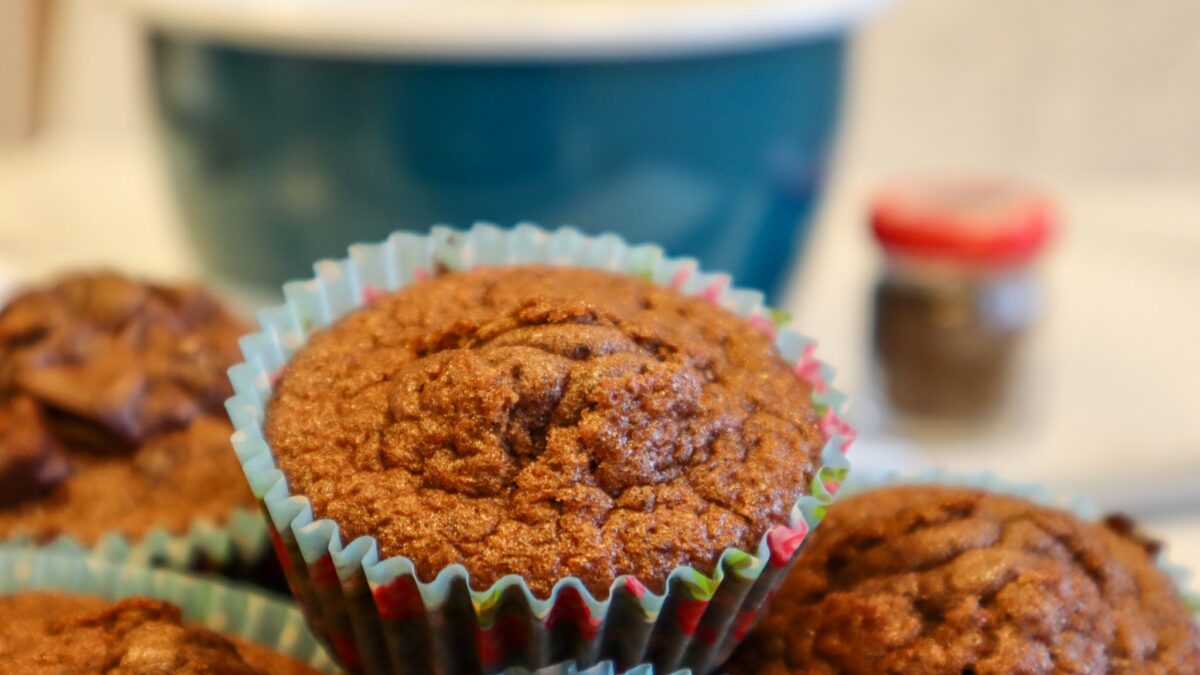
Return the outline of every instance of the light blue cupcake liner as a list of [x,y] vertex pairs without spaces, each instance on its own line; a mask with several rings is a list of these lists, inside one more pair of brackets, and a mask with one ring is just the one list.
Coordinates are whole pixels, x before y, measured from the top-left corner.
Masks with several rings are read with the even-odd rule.
[[[534,671],[518,667],[509,668],[503,671],[503,675],[618,675],[611,661],[607,661],[585,668],[580,668],[572,661],[542,668]],[[654,675],[655,671],[652,665],[643,664],[620,672],[623,675]],[[691,675],[689,670],[681,670],[671,675]]]
[[157,598],[179,605],[185,618],[213,630],[259,644],[305,663],[322,672],[335,673],[336,668],[310,632],[301,614],[291,602],[242,586],[167,570],[115,563],[97,558],[40,551],[11,549],[0,551],[0,595],[10,595],[25,591],[42,590],[97,596],[113,600],[134,595]]
[[[841,499],[879,487],[906,485],[941,485],[973,488],[1022,498],[1041,505],[1058,508],[1071,512],[1084,520],[1095,521],[1102,517],[1102,511],[1094,502],[1082,497],[1067,498],[1056,495],[1045,487],[1035,483],[1010,481],[987,472],[965,474],[936,470],[931,470],[917,474],[905,474],[894,471],[874,476],[869,476],[859,473],[847,480],[837,497]],[[1158,555],[1157,565],[1172,579],[1195,619],[1200,623],[1200,595],[1192,585],[1192,572],[1186,568],[1170,563],[1165,555]]]
[[140,538],[131,538],[119,532],[108,532],[90,547],[67,535],[60,536],[40,544],[33,535],[18,531],[0,541],[0,550],[38,549],[61,555],[87,555],[110,561],[187,570],[201,563],[222,568],[236,563],[251,565],[261,561],[269,551],[268,527],[261,514],[253,508],[237,507],[229,513],[224,524],[218,524],[209,519],[195,519],[186,532],[172,533],[158,526]]
[[[380,244],[351,246],[349,258],[316,263],[316,278],[284,285],[285,304],[259,312],[261,330],[241,340],[245,362],[229,370],[236,394],[226,405],[236,428],[233,441],[251,487],[269,514],[272,536],[293,590],[316,633],[329,644],[346,668],[368,672],[495,672],[511,666],[533,668],[569,659],[587,666],[610,658],[621,668],[649,662],[665,673],[685,666],[703,674],[719,664],[753,623],[850,469],[844,455],[854,434],[839,416],[846,397],[828,385],[833,370],[812,357],[813,341],[787,328],[787,315],[765,308],[761,293],[731,288],[729,276],[701,272],[693,259],[667,257],[657,245],[630,246],[614,235],[590,237],[568,228],[550,232],[527,224],[508,230],[481,223],[465,232],[436,226],[428,236],[398,232]],[[719,304],[773,335],[779,351],[813,386],[813,398],[827,439],[809,494],[796,501],[787,523],[776,524],[753,551],[725,550],[711,577],[685,565],[670,573],[664,595],[653,594],[630,576],[616,579],[606,600],[596,600],[579,579],[570,576],[557,582],[549,598],[537,599],[518,575],[506,576],[484,591],[471,589],[466,568],[450,565],[429,582],[418,580],[412,561],[400,556],[380,561],[377,543],[368,536],[344,543],[333,520],[315,518],[308,499],[292,494],[263,437],[262,425],[275,377],[312,334],[381,293],[395,291],[444,270],[528,263],[601,268],[637,276]]]

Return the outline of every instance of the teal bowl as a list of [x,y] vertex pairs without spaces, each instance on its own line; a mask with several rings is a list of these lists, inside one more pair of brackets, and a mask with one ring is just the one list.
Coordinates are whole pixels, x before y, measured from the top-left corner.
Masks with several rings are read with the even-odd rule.
[[839,115],[847,41],[853,29],[878,6],[879,0],[761,0],[753,9],[732,0],[636,3],[614,0],[401,3],[376,0],[127,0],[146,20],[154,99],[173,184],[195,248],[209,269],[233,281],[271,287],[309,272],[309,261],[338,254],[353,242],[378,239],[396,229],[424,230],[432,222],[463,226],[482,219],[507,226],[526,220],[661,242],[671,253],[695,256],[707,267],[729,270],[742,285],[777,291],[804,241],[810,215],[822,188]]

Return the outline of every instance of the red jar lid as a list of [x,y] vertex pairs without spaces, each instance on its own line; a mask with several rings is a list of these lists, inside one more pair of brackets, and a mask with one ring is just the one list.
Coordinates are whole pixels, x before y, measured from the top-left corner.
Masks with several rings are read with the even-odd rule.
[[937,178],[893,183],[877,193],[872,205],[870,220],[875,237],[889,253],[991,266],[1012,265],[1027,261],[1045,244],[1055,225],[1055,215],[1052,203],[1046,196],[1030,187],[1000,180],[972,178]]

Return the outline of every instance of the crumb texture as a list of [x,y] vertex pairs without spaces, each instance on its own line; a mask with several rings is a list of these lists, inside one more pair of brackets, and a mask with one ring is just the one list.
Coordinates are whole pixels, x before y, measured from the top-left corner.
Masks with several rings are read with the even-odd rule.
[[1200,672],[1200,634],[1170,579],[1156,567],[1143,541],[1103,525],[1085,522],[1068,513],[1010,497],[963,489],[927,486],[880,489],[837,503],[804,551],[764,617],[721,672],[749,675],[860,673],[955,675],[1132,673],[1181,675]]
[[284,372],[268,408],[266,434],[294,492],[310,497],[318,515],[338,521],[346,541],[365,534],[377,537],[383,556],[407,555],[426,581],[451,562],[465,564],[476,588],[483,588],[507,574],[521,574],[536,594],[547,595],[556,579],[573,574],[601,597],[619,574],[631,574],[658,590],[673,567],[688,563],[708,572],[727,546],[753,548],[769,526],[784,519],[819,464],[821,438],[807,389],[764,336],[743,320],[711,304],[632,277],[585,269],[517,267],[445,275],[381,298],[314,336]]

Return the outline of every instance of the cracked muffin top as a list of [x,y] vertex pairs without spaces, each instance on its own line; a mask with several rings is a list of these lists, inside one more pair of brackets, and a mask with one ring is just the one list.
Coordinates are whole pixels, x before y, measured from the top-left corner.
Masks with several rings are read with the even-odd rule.
[[224,371],[239,358],[237,338],[246,328],[209,295],[193,286],[165,286],[138,282],[113,273],[77,274],[19,294],[0,311],[0,536],[23,532],[42,542],[65,534],[91,545],[111,530],[138,537],[157,527],[182,532],[195,517],[223,519],[234,506],[254,503],[229,442],[232,429],[223,410],[223,400],[232,393]]
[[758,626],[747,637],[721,672],[759,675],[855,673],[903,674],[1195,673],[1200,672],[1200,633],[1171,580],[1155,566],[1152,548],[1117,521],[1111,526],[1083,521],[1068,513],[1011,497],[958,488],[917,486],[875,490],[836,503],[803,552]]
[[248,675],[314,675],[318,672],[297,661],[262,647],[234,639],[182,620],[179,607],[163,601],[137,597],[114,602],[98,598],[46,592],[27,592],[0,598],[0,659],[6,672],[34,675],[57,675],[63,673],[106,673],[114,675],[137,675],[150,673]]
[[520,574],[534,593],[545,598],[559,578],[577,575],[596,597],[606,597],[614,578],[628,573],[657,592],[674,566],[688,564],[709,573],[725,547],[754,548],[770,525],[783,521],[819,466],[822,438],[808,389],[765,336],[744,320],[712,304],[630,276],[588,269],[518,266],[444,275],[379,298],[312,337],[283,372],[268,407],[265,433],[293,492],[309,497],[317,515],[337,521],[346,541],[365,534],[377,538],[383,557],[402,555],[413,560],[422,579],[431,580],[445,565],[462,563],[479,590],[508,574]]

